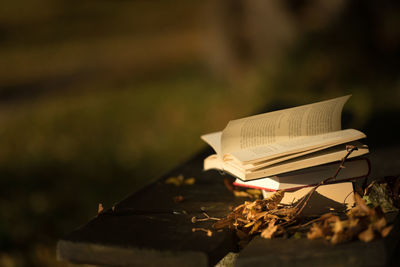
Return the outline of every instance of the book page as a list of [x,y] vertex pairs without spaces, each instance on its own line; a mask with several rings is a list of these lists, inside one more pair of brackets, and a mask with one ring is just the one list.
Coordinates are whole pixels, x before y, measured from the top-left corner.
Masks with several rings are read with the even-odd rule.
[[301,152],[291,153],[285,154],[285,155],[266,160],[256,161],[253,163],[249,163],[245,164],[237,159],[232,157],[232,160],[239,166],[243,168],[243,170],[250,171],[251,171],[269,166],[277,163],[291,159],[300,157],[304,155],[307,155],[312,154],[319,151],[327,149],[331,149],[332,145],[325,145],[327,146],[318,147],[313,149],[305,150]]
[[305,151],[306,152],[294,153],[273,159],[260,162],[256,162],[255,164],[245,164],[241,165],[245,171],[254,171],[276,164],[285,161],[293,159],[301,159],[307,157],[315,157],[319,155],[334,153],[341,151],[346,151],[346,145],[352,145],[356,146],[360,150],[367,150],[368,148],[359,142],[356,141],[334,146],[322,146],[324,147]]
[[221,155],[221,138],[222,132],[213,132],[215,133],[211,133],[204,135],[201,136],[201,139],[207,143],[213,148],[217,155]]
[[231,155],[243,163],[254,163],[258,161],[264,161],[280,157],[291,153],[295,153],[307,150],[313,151],[321,150],[329,146],[333,146],[348,142],[355,141],[367,137],[361,132],[354,129],[347,129],[345,130],[338,131],[312,136],[289,140],[282,142],[265,145],[253,148],[245,149],[229,153]]
[[350,95],[312,104],[262,114],[236,120],[230,121],[222,133],[221,140],[221,151],[223,154],[267,145],[290,140],[337,131],[341,130],[341,114],[343,106],[350,96]]

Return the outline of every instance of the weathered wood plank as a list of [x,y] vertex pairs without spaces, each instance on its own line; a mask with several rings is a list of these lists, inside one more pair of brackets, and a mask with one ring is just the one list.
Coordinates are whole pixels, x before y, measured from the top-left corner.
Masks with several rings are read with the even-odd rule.
[[[203,232],[192,232],[192,227],[211,227],[212,222],[202,222],[194,224],[190,221],[193,216],[204,217],[200,207],[204,207],[209,215],[219,217],[225,216],[229,211],[229,206],[241,203],[244,199],[235,197],[225,187],[221,175],[217,172],[202,172],[202,163],[205,156],[212,152],[208,150],[199,154],[189,161],[150,185],[115,205],[114,213],[111,209],[101,214],[82,227],[76,230],[58,242],[58,257],[63,260],[84,263],[114,265],[142,265],[146,262],[146,266],[172,265],[181,266],[204,266],[213,265],[229,252],[236,250],[234,235],[231,231],[214,232],[210,238]],[[187,185],[177,186],[165,183],[166,178],[183,174],[185,178],[193,177],[197,180],[194,185]],[[184,200],[180,203],[175,203],[173,197],[179,195],[183,196]]]
[[321,240],[293,239],[285,239],[281,238],[269,240],[258,237],[254,238],[250,244],[240,253],[235,265],[238,267],[245,266],[250,266],[254,267],[261,266],[339,266],[395,266],[399,255],[397,255],[399,236],[398,232],[391,237],[366,243],[359,241],[355,241],[334,246]]
[[[210,216],[223,217],[228,213],[229,206],[241,204],[245,199],[234,197],[225,187],[221,175],[216,171],[202,172],[203,158],[212,152],[208,150],[203,152],[152,184],[115,205],[115,211],[108,210],[58,242],[58,255],[60,259],[75,262],[121,266],[126,265],[142,265],[153,266],[157,265],[202,266],[213,265],[230,251],[237,251],[234,234],[230,231],[216,232],[211,238],[202,232],[192,232],[193,226],[210,228],[211,222],[192,224],[191,220],[192,216],[202,216],[200,207],[205,207]],[[256,237],[240,254],[236,262],[237,266],[259,265],[280,266],[290,264],[301,266],[320,264],[329,265],[346,265],[351,264],[356,266],[373,265],[383,266],[392,263],[394,257],[392,252],[398,250],[398,226],[390,238],[370,243],[354,242],[333,247],[320,241],[282,239],[264,240]],[[400,174],[400,146],[373,150],[370,156],[372,167],[371,177],[376,178]],[[166,178],[178,175],[197,178],[195,185],[176,186],[164,183]],[[182,195],[185,201],[175,204],[173,197]]]

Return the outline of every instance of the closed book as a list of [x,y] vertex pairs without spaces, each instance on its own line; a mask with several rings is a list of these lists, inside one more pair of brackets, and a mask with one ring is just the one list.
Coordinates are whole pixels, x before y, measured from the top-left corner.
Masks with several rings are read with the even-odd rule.
[[[248,181],[244,181],[237,178],[234,183],[235,186],[245,187],[270,191],[275,191],[279,190],[288,191],[293,191],[298,189],[315,185],[328,178],[333,176],[336,172],[339,166],[338,162],[313,167],[263,178]],[[367,177],[370,172],[370,164],[367,158],[358,158],[360,159],[349,160],[344,163],[344,168],[342,168],[336,178],[328,183],[337,183]]]

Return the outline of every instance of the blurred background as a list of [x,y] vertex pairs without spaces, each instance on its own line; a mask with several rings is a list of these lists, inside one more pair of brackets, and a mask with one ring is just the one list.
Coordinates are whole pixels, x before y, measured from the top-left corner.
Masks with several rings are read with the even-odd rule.
[[2,1],[0,9],[0,266],[76,266],[55,260],[55,245],[57,240],[96,215],[99,201],[107,208],[155,179],[204,147],[199,135],[223,129],[229,120],[278,108],[310,103],[348,94],[353,95],[344,108],[345,127],[364,130],[371,148],[398,144],[396,129],[399,122],[400,98],[400,4],[396,1],[250,0],[187,1],[179,0],[95,0],[35,0]]

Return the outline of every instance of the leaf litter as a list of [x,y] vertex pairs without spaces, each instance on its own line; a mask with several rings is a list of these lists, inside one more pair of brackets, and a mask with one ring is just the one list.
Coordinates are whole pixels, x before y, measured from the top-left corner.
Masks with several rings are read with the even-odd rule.
[[[312,217],[303,216],[302,211],[317,188],[330,180],[334,180],[342,168],[347,157],[357,148],[353,146],[347,146],[348,153],[342,160],[335,174],[331,177],[326,179],[317,185],[296,204],[284,205],[280,203],[284,195],[284,191],[277,191],[267,198],[247,201],[236,207],[225,217],[220,219],[211,217],[203,213],[206,218],[193,220],[193,223],[212,219],[216,221],[212,226],[214,230],[229,229],[234,230],[239,240],[238,244],[242,247],[248,243],[254,235],[259,235],[263,238],[269,239],[277,237],[288,237],[299,238],[305,235],[309,239],[323,239],[333,245],[358,239],[365,242],[369,242],[375,239],[388,236],[393,226],[388,224],[384,212],[398,211],[400,200],[399,192],[400,184],[400,177],[392,177],[381,183],[367,187],[364,191],[363,196],[355,192],[355,206],[346,212],[336,213],[332,212]],[[235,189],[228,186],[224,180],[226,187],[235,194]],[[206,228],[207,235],[212,236]]]

